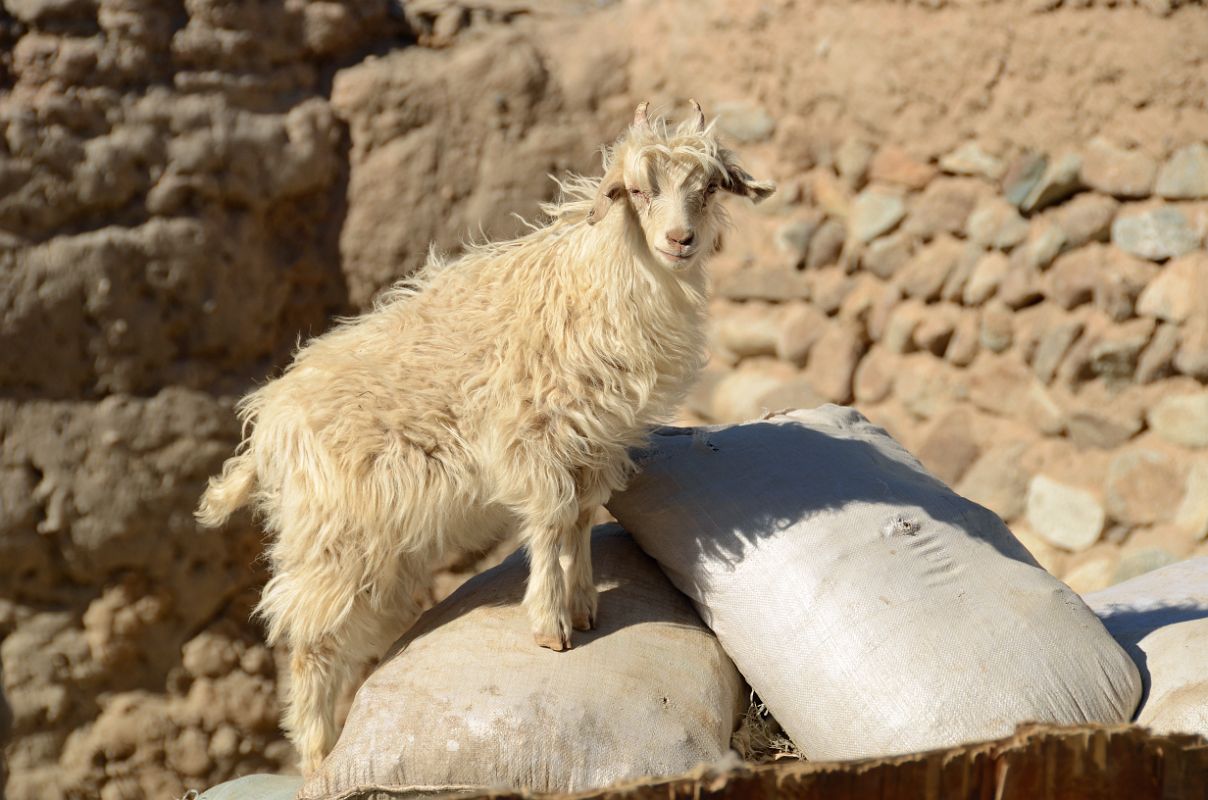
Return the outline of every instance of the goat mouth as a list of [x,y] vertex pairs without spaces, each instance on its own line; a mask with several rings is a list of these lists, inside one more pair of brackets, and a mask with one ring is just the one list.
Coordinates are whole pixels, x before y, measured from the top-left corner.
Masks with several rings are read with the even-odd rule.
[[681,262],[686,261],[694,256],[696,252],[695,250],[677,253],[661,249],[662,248],[655,248],[660,253],[675,262]]

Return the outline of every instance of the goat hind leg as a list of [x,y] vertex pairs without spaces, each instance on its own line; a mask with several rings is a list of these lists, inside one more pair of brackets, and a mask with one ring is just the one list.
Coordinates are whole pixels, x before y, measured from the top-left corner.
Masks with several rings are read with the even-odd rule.
[[310,775],[318,769],[323,759],[334,745],[338,733],[335,721],[335,705],[339,694],[355,666],[348,657],[348,653],[328,637],[320,643],[298,645],[292,648],[290,660],[290,680],[288,705],[284,719],[284,726],[300,757],[302,775]]
[[580,631],[595,629],[598,604],[598,593],[594,583],[591,558],[591,523],[592,509],[586,507],[581,509],[575,524],[575,528],[566,543],[564,554],[566,559],[565,568],[565,575],[573,628]]
[[348,623],[325,638],[322,646],[298,647],[291,656],[291,677],[290,704],[285,718],[286,726],[301,757],[303,774],[308,775],[315,771],[337,742],[339,731],[335,719],[335,707],[348,683],[359,680],[365,666],[383,655],[387,649],[419,617],[420,607],[412,595],[421,585],[413,578],[405,577],[386,592],[387,602],[380,607],[370,607],[359,599]]

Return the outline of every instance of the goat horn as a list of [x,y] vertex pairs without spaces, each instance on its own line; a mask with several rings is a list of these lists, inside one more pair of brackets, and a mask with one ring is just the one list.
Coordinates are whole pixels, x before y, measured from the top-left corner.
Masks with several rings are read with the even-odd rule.
[[694,99],[690,99],[689,102],[695,113],[697,118],[697,125],[699,129],[703,130],[706,125],[705,115],[699,103]]
[[636,108],[633,123],[636,126],[644,126],[648,125],[647,110],[650,102],[646,101],[639,104]]

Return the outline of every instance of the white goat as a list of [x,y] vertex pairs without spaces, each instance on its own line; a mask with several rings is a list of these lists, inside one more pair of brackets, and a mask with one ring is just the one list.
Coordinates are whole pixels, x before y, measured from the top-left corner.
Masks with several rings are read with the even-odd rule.
[[372,310],[305,344],[282,376],[245,397],[239,408],[247,438],[207,489],[196,516],[203,524],[216,526],[251,500],[275,538],[269,549],[272,573],[257,610],[267,621],[269,642],[286,641],[291,651],[291,685],[285,725],[309,774],[335,743],[335,697],[354,670],[381,652],[413,622],[434,566],[449,555],[489,547],[509,524],[517,525],[531,561],[525,603],[537,644],[559,651],[570,646],[572,629],[592,629],[598,607],[588,550],[591,511],[626,483],[632,467],[628,450],[643,442],[649,426],[670,416],[703,362],[706,263],[726,218],[714,196],[719,188],[760,201],[775,187],[752,179],[717,140],[694,101],[695,117],[673,130],[638,107],[632,127],[605,155],[604,178],[569,177],[559,202],[542,206],[552,221],[517,240],[473,247],[453,264],[434,259],[414,278],[387,291]]

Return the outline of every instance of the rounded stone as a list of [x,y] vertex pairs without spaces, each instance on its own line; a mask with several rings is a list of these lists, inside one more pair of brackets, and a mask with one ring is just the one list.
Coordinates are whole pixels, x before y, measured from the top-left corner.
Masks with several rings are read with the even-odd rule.
[[1067,550],[1076,551],[1087,549],[1099,539],[1106,522],[1105,510],[1096,497],[1088,491],[1060,483],[1043,475],[1037,475],[1030,481],[1026,506],[1026,518],[1031,528],[1050,543]]
[[869,242],[894,228],[904,216],[906,211],[904,201],[899,193],[875,188],[870,188],[860,193],[852,203],[849,221],[852,236],[861,243]]
[[1003,175],[1006,169],[1001,160],[987,153],[975,142],[967,142],[942,158],[939,163],[941,168],[946,172],[954,174],[982,176],[991,180],[999,180]]
[[1150,428],[1163,438],[1176,444],[1194,448],[1208,447],[1208,390],[1197,393],[1172,396],[1161,399],[1149,412],[1147,417]]
[[1175,563],[1178,559],[1175,555],[1162,548],[1143,548],[1123,555],[1113,575],[1112,583],[1119,583]]
[[1192,228],[1185,214],[1177,208],[1162,207],[1138,213],[1117,217],[1112,224],[1111,237],[1113,244],[1131,254],[1154,261],[1161,261],[1190,252],[1199,246],[1199,237]]
[[984,199],[967,219],[966,232],[970,240],[984,247],[1008,250],[1024,241],[1028,233],[1028,225],[1026,221],[1012,205],[997,197]]
[[1122,453],[1114,458],[1109,467],[1106,488],[1106,503],[1108,511],[1114,519],[1130,525],[1152,524],[1168,519],[1179,504],[1183,491],[1183,479],[1177,466],[1171,458],[1160,452],[1148,449],[1138,449]]
[[1203,143],[1196,143],[1177,150],[1164,165],[1158,175],[1155,191],[1160,196],[1170,199],[1195,199],[1208,198],[1208,146]]
[[1152,188],[1157,167],[1153,159],[1140,150],[1125,150],[1102,138],[1096,138],[1090,142],[1084,155],[1081,167],[1081,178],[1088,186],[1111,195],[1124,198],[1136,198],[1148,196]]

